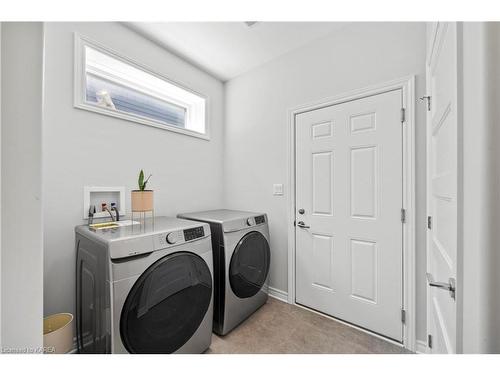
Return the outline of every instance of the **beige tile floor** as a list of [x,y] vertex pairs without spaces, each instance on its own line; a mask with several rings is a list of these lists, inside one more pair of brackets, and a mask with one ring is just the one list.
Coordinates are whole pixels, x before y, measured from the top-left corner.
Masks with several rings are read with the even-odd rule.
[[215,354],[282,353],[298,354],[305,353],[372,354],[389,354],[410,353],[404,348],[350,327],[346,325],[299,307],[282,302],[273,298],[269,298],[268,302],[245,321],[223,338],[213,334],[211,347],[206,352]]

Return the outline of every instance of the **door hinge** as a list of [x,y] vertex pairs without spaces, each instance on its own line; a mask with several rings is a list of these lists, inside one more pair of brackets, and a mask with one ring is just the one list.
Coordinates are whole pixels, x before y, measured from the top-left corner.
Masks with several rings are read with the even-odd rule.
[[401,320],[404,325],[406,322],[406,312],[403,308],[401,311]]
[[401,108],[401,123],[404,123],[406,120],[406,112],[405,108]]
[[406,210],[403,208],[401,208],[401,222],[404,223],[406,222]]
[[432,217],[430,216],[428,216],[427,221],[427,225],[428,229],[432,229]]
[[427,110],[430,111],[431,111],[431,96],[425,96],[418,98],[423,101],[427,101]]
[[433,344],[432,335],[430,334],[428,334],[428,347],[431,348],[432,348]]

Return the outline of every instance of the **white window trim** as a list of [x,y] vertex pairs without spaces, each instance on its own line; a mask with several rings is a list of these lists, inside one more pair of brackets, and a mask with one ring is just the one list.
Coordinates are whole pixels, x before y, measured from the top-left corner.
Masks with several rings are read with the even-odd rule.
[[[209,97],[199,93],[163,75],[158,73],[146,66],[121,55],[115,51],[103,45],[75,32],[74,35],[74,107],[105,115],[110,116],[145,125],[206,140],[210,140],[210,134],[209,111],[210,106]],[[142,116],[111,109],[91,104],[86,101],[85,60],[84,46],[88,46],[100,52],[108,55],[116,59],[168,82],[182,89],[190,92],[205,99],[205,133],[201,133],[188,129],[182,128]],[[134,89],[181,106],[188,108],[189,105],[180,101],[167,98],[160,93],[155,93],[147,92],[133,84]],[[187,116],[192,115],[188,109]]]

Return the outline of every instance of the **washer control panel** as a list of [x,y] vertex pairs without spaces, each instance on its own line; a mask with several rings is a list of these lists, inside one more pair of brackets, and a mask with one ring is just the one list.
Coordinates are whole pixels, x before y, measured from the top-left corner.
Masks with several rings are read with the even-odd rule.
[[265,216],[263,215],[259,216],[256,216],[255,219],[255,224],[257,225],[265,223]]
[[183,230],[179,230],[160,234],[157,237],[157,244],[156,249],[163,248],[169,245],[181,244],[186,242],[200,238],[205,237],[206,234],[203,226],[192,228]]
[[182,241],[183,240],[182,231],[172,231],[174,232],[170,232],[159,234],[158,237],[158,242],[159,248],[162,248],[168,245],[172,245]]
[[166,236],[166,240],[168,244],[174,244],[178,242],[179,238],[179,232],[171,232]]
[[205,236],[204,229],[201,225],[200,227],[191,228],[189,229],[185,229],[183,232],[185,241],[188,241],[203,237]]
[[[180,229],[162,232],[159,232],[152,237],[153,243],[153,247],[154,251],[163,249],[175,246],[179,246],[184,244],[188,242],[198,240],[210,236],[210,228],[208,224],[201,224],[203,225],[188,228],[186,229]],[[151,241],[151,238],[148,240]]]

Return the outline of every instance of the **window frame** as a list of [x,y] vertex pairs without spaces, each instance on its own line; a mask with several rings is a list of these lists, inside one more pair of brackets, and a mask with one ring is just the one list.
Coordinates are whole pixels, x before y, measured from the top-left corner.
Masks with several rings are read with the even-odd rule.
[[[75,32],[74,37],[74,107],[85,110],[117,118],[123,119],[128,121],[194,137],[206,140],[210,140],[210,131],[209,114],[210,102],[209,97],[193,90],[157,72],[143,64],[137,62],[111,49],[80,34]],[[103,107],[89,103],[86,99],[86,69],[85,48],[87,46],[144,72],[167,82],[177,87],[200,97],[205,100],[205,112],[204,116],[205,126],[205,133],[201,133],[187,128],[183,128],[150,118],[114,109]],[[172,101],[172,104],[179,105],[177,101]],[[190,108],[186,108],[188,112]]]

